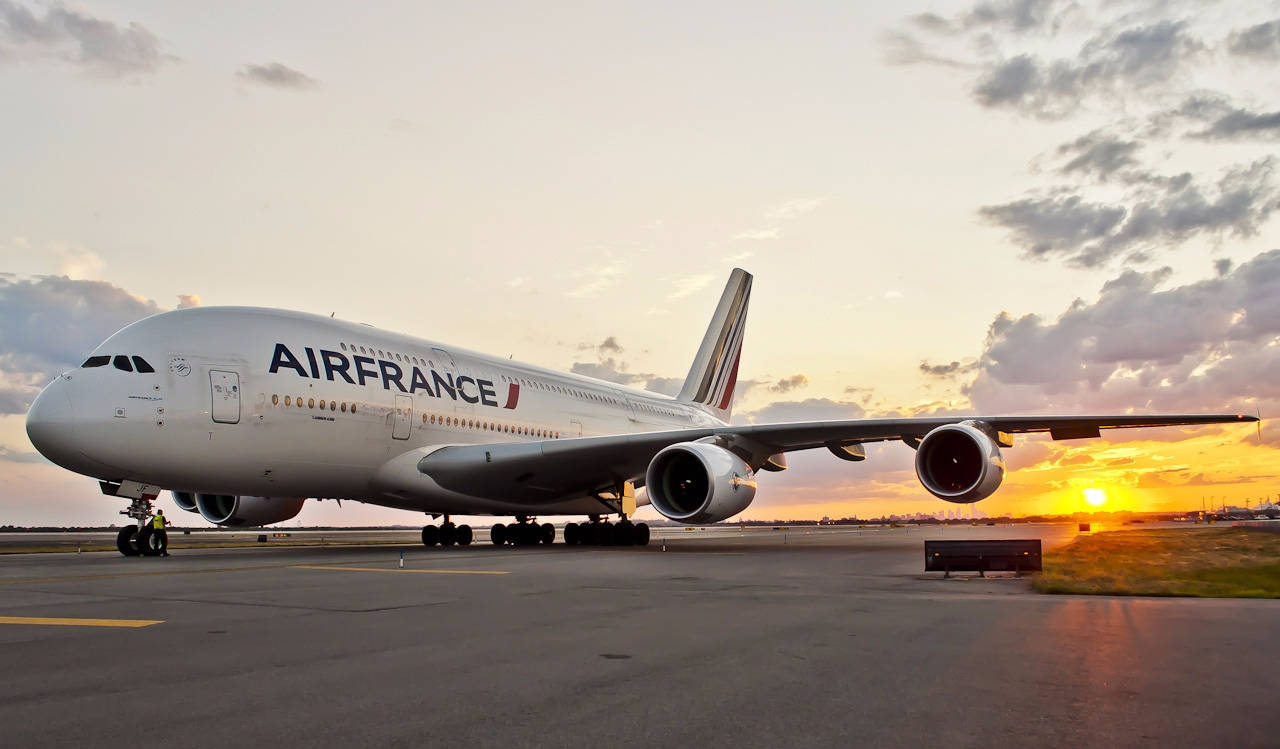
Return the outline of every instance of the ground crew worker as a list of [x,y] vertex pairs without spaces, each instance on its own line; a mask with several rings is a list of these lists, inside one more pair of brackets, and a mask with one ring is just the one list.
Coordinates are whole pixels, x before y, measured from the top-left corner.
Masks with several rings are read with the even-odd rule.
[[167,548],[167,540],[166,523],[162,509],[157,509],[156,513],[151,522],[153,532],[164,533],[163,556],[169,556]]

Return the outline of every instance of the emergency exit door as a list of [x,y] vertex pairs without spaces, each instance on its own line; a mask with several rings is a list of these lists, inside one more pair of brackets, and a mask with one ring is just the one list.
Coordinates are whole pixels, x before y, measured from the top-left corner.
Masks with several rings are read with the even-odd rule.
[[238,374],[232,371],[214,369],[209,372],[211,391],[212,405],[211,410],[212,420],[217,423],[234,424],[240,420],[240,403],[241,397]]
[[395,404],[392,437],[399,440],[405,440],[409,438],[412,424],[412,398],[407,395],[397,395]]

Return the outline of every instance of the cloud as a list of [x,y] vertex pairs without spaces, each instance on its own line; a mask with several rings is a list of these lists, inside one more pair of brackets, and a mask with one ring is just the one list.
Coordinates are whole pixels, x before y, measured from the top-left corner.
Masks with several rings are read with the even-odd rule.
[[712,274],[701,274],[675,279],[671,284],[671,291],[666,298],[674,300],[687,297],[706,287],[714,281],[716,276]]
[[1199,122],[1205,125],[1204,129],[1187,133],[1188,137],[1209,141],[1236,141],[1252,139],[1268,140],[1280,137],[1280,111],[1266,112],[1254,112],[1233,105],[1229,97],[1219,93],[1202,91],[1187,97],[1181,106],[1171,112],[1157,114],[1152,119],[1157,128],[1165,121],[1179,118]]
[[953,361],[949,363],[935,365],[930,364],[926,361],[922,361],[919,367],[920,371],[924,374],[931,377],[942,378],[952,377],[958,374],[973,370],[976,366],[976,362],[963,363],[959,361]]
[[57,274],[78,280],[93,277],[100,277],[106,265],[105,261],[98,255],[92,251],[81,249],[61,249],[56,251],[57,259]]
[[48,463],[39,453],[15,450],[6,446],[0,445],[0,461],[18,463]]
[[1153,85],[1165,83],[1179,76],[1187,64],[1205,49],[1203,43],[1189,35],[1186,21],[1163,20],[1149,25],[1127,28],[1117,33],[1102,33],[1087,41],[1075,57],[1044,62],[1028,53],[991,63],[972,90],[979,105],[990,108],[1008,108],[1043,119],[1056,119],[1075,114],[1084,100],[1097,95],[1112,95],[1120,92],[1139,93]]
[[809,382],[809,378],[803,374],[798,373],[788,377],[780,379],[767,387],[771,392],[780,393],[786,393],[799,388],[807,386]]
[[152,73],[164,62],[177,58],[161,53],[159,39],[148,29],[134,21],[125,26],[86,14],[82,11],[58,6],[48,8],[41,17],[24,5],[7,0],[0,0],[0,61],[7,59],[34,60],[48,58],[60,59],[78,65],[87,72],[110,78],[136,73]]
[[1112,205],[1089,202],[1080,194],[1023,199],[1000,205],[983,206],[979,210],[980,217],[1009,230],[1014,241],[1021,246],[1029,258],[1061,257],[1076,267],[1098,267],[1125,253],[1142,254],[1175,247],[1198,235],[1249,237],[1257,234],[1262,224],[1280,207],[1280,193],[1273,178],[1277,160],[1269,156],[1246,166],[1231,168],[1211,189],[1200,184],[1188,173],[1170,177],[1152,174],[1132,176],[1135,186],[1128,205]]
[[1072,155],[1071,159],[1057,171],[1062,175],[1081,174],[1097,177],[1100,181],[1105,181],[1117,172],[1134,167],[1138,163],[1134,156],[1140,145],[1133,140],[1125,140],[1097,130],[1058,147],[1057,152],[1060,156]]
[[629,269],[629,265],[623,261],[617,261],[595,266],[579,274],[579,278],[583,279],[580,285],[566,292],[566,296],[574,298],[585,298],[594,296],[604,290],[617,284]]
[[768,227],[740,232],[731,236],[731,239],[761,240],[776,239],[781,236],[781,230],[777,227]]
[[1218,277],[1166,289],[1162,288],[1172,272],[1167,269],[1148,272],[1125,271],[1105,284],[1095,302],[1078,301],[1052,321],[1036,315],[1012,316],[1004,312],[991,323],[974,379],[963,388],[977,411],[996,413],[1061,411],[1066,413],[1117,412],[1251,411],[1250,402],[1262,403],[1271,412],[1280,402],[1280,250],[1265,252]]
[[0,414],[25,413],[31,401],[41,388],[61,372],[78,365],[87,353],[121,327],[162,310],[154,302],[136,297],[123,289],[103,281],[74,280],[66,277],[44,276],[33,279],[0,277]]
[[[899,31],[887,31],[882,36],[882,44],[885,50],[885,60],[888,64],[902,66],[921,64],[930,64],[956,68],[972,68],[974,64],[956,58],[938,54],[933,51],[934,47],[922,42],[913,35]],[[933,18],[940,18],[931,14],[925,14]]]
[[319,85],[319,81],[299,71],[277,62],[262,64],[248,64],[243,66],[237,72],[237,76],[255,83],[279,89],[300,90],[313,88]]
[[1280,19],[1278,19],[1256,25],[1242,31],[1232,33],[1229,38],[1227,48],[1232,55],[1263,60],[1280,60]]
[[790,220],[817,210],[825,203],[825,198],[802,198],[791,200],[767,209],[765,213],[765,218],[771,220]]
[[683,379],[663,377],[655,374],[630,372],[627,364],[616,357],[625,350],[614,336],[609,336],[600,345],[582,344],[578,346],[579,350],[595,350],[599,361],[591,362],[574,362],[569,369],[574,373],[602,380],[673,396],[678,393],[683,383]]
[[202,301],[199,295],[193,294],[179,294],[178,297],[179,302],[177,306],[178,309],[184,309],[198,307],[202,305]]
[[798,401],[777,401],[735,418],[735,422],[746,424],[823,420],[854,419],[862,418],[865,414],[865,410],[859,403],[851,401],[838,401],[825,398],[811,398]]

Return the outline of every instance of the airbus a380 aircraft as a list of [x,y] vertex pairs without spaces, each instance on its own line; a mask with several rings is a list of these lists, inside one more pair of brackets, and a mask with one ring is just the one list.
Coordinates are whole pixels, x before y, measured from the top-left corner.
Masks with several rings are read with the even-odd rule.
[[[160,542],[143,523],[161,489],[169,489],[178,506],[223,526],[260,526],[294,518],[308,498],[350,499],[445,517],[442,524],[423,527],[425,545],[471,544],[471,528],[449,522],[450,514],[514,516],[517,523],[491,529],[493,543],[553,543],[555,526],[530,522],[535,516],[588,515],[589,522],[564,527],[565,543],[647,544],[648,527],[628,520],[638,501],[681,523],[709,525],[746,510],[757,492],[756,472],[785,470],[788,451],[824,448],[843,460],[863,461],[867,442],[899,440],[916,449],[915,468],[924,489],[947,502],[973,503],[995,492],[1005,473],[1000,447],[1012,447],[1011,433],[1049,432],[1055,440],[1099,437],[1100,429],[1257,421],[1247,415],[977,416],[729,425],[753,276],[734,269],[679,396],[672,398],[319,316],[262,308],[210,307],[163,312],[125,327],[97,347],[79,368],[64,373],[42,391],[30,408],[26,427],[33,445],[53,463],[99,480],[104,494],[131,500],[125,514],[139,522],[122,530],[117,543],[123,555],[158,554]],[[599,519],[616,513],[616,525]]]

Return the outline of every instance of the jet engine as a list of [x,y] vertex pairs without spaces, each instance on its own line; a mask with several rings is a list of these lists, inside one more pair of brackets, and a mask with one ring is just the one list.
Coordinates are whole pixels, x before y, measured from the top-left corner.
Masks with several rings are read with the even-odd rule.
[[972,503],[990,496],[1002,482],[1005,466],[997,443],[975,422],[967,421],[938,427],[927,434],[918,445],[915,461],[916,472],[923,486],[934,495],[951,503]]
[[196,504],[199,512],[206,520],[217,525],[238,527],[247,526],[261,526],[288,520],[298,515],[304,504],[306,498],[293,498],[250,496],[239,496],[201,493],[196,495]]
[[196,494],[191,492],[176,491],[172,491],[171,494],[175,503],[180,509],[190,512],[199,512],[196,499]]
[[688,442],[667,446],[652,459],[646,473],[646,487],[650,503],[658,512],[669,519],[687,523],[708,524],[726,519],[743,511],[753,500],[756,489],[754,473],[741,458],[725,449],[710,443]]

